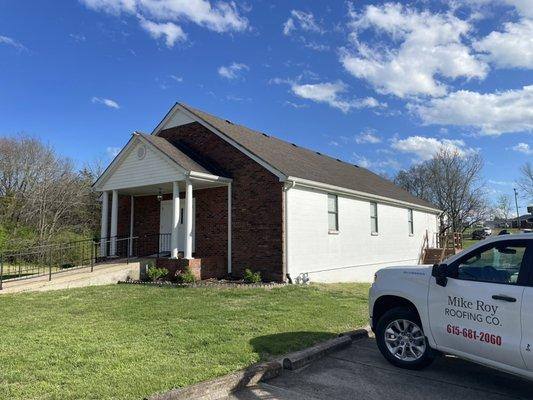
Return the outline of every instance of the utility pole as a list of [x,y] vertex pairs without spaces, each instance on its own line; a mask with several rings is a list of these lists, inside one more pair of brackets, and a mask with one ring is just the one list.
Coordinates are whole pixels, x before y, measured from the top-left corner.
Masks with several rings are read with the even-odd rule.
[[518,189],[514,188],[515,201],[517,216],[517,228],[520,229],[520,218],[518,204],[517,198],[518,194],[517,195],[517,190]]

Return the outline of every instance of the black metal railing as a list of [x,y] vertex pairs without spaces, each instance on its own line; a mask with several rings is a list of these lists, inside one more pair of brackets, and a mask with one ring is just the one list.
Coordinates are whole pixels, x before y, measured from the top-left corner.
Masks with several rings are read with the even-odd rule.
[[51,280],[53,275],[63,272],[83,268],[91,268],[92,273],[95,264],[119,259],[128,261],[133,258],[150,257],[158,258],[170,256],[171,234],[149,234],[144,236],[110,237],[95,240],[84,240],[60,244],[52,244],[35,246],[23,252],[11,252],[0,254],[0,291],[4,282],[46,276]]

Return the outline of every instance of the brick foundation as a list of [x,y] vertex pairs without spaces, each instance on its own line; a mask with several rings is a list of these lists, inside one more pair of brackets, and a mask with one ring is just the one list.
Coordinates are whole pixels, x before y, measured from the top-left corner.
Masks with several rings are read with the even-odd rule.
[[207,256],[209,257],[197,258],[189,260],[181,258],[179,259],[167,259],[161,258],[156,260],[156,265],[161,268],[166,268],[169,272],[169,276],[173,277],[177,271],[185,271],[188,267],[197,280],[202,280],[214,278],[219,279],[227,276],[227,266],[224,257],[220,256]]

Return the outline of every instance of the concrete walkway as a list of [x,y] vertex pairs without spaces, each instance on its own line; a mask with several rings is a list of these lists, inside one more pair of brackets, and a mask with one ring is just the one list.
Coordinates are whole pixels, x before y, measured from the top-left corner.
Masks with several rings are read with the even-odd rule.
[[533,399],[533,383],[508,374],[484,367],[453,357],[440,357],[431,366],[421,371],[410,371],[396,368],[385,361],[379,352],[373,339],[364,339],[353,344],[349,347],[334,353],[299,370],[293,371],[284,370],[281,376],[247,389],[237,392],[225,400],[330,400],[343,399],[374,400],[378,399],[413,400],[488,400]]
[[0,292],[0,294],[14,293],[32,291],[43,291],[63,289],[96,285],[104,285],[117,283],[120,280],[125,280],[128,276],[134,279],[139,279],[140,263],[137,261],[128,263],[122,262],[97,264],[92,273],[89,266],[88,267],[56,273],[52,274],[52,281],[47,280],[49,275],[13,281],[7,281],[3,282],[3,288]]

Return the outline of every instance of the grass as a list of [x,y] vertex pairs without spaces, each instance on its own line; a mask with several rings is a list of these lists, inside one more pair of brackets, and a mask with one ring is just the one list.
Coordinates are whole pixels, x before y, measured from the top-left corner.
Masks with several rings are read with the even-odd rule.
[[118,285],[38,293],[27,293],[0,296],[2,319],[0,327],[0,399],[139,399],[152,393],[188,385],[219,376],[286,352],[299,349],[334,336],[339,332],[367,324],[367,284],[334,284],[329,285],[293,286],[271,289],[163,288],[128,285]]

